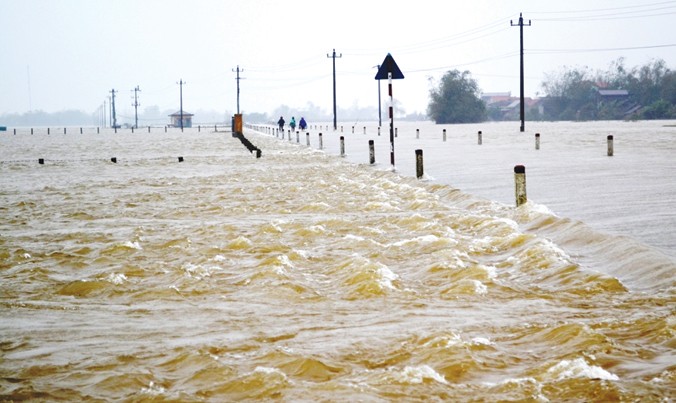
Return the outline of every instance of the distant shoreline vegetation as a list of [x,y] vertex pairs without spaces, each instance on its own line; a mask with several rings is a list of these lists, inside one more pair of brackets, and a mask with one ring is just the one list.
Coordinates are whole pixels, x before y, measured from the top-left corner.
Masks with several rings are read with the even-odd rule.
[[[560,72],[546,74],[541,86],[545,95],[536,99],[524,98],[525,119],[529,121],[579,121],[602,120],[643,120],[676,119],[676,72],[668,68],[664,60],[656,60],[640,67],[627,68],[624,64],[624,58],[613,61],[607,71],[593,71],[586,67],[563,67]],[[469,123],[485,121],[515,121],[520,119],[520,98],[508,93],[481,94],[477,81],[472,78],[470,72],[454,70],[446,73],[438,83],[432,83],[427,114],[437,123]]]

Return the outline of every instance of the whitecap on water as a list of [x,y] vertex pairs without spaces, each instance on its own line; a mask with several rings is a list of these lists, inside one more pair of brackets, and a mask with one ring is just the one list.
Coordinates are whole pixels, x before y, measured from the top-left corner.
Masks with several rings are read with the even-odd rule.
[[122,244],[122,246],[132,249],[141,250],[142,250],[142,248],[138,241],[133,241],[135,242],[129,241],[127,241]]
[[126,280],[127,282],[127,277],[122,273],[111,273],[104,279],[107,281],[113,284],[118,285],[123,284]]
[[457,346],[462,344],[463,342],[460,336],[454,333],[450,333],[435,337],[428,341],[423,345],[426,347],[440,347],[447,348]]
[[188,263],[183,266],[183,269],[188,277],[193,278],[197,280],[201,280],[212,275],[212,272],[221,268],[217,266],[210,266],[208,267],[200,265],[196,265],[191,263]]
[[430,234],[431,235],[425,235],[416,237],[412,239],[408,239],[396,242],[387,246],[403,247],[408,246],[411,244],[416,244],[427,245],[436,242],[440,239],[438,236]]
[[418,366],[407,366],[401,371],[392,370],[394,378],[399,382],[403,383],[416,384],[422,383],[426,380],[432,380],[444,384],[448,384],[445,378],[428,365],[420,365]]
[[252,246],[252,242],[247,238],[243,236],[239,236],[233,240],[229,242],[228,247],[232,249],[243,249],[248,248]]
[[399,276],[391,271],[387,266],[381,264],[377,270],[378,282],[382,287],[390,289],[396,289],[392,283],[392,282],[398,280]]
[[564,360],[548,369],[547,373],[554,376],[559,380],[570,378],[585,378],[606,380],[610,380],[614,381],[619,380],[618,376],[609,372],[598,366],[589,365],[583,358],[578,358],[573,360]]
[[479,345],[484,345],[488,346],[493,345],[495,344],[488,339],[489,338],[480,337],[476,337],[471,340],[472,344]]
[[141,389],[141,393],[154,396],[158,396],[164,394],[167,390],[163,387],[154,383],[153,381],[150,381],[148,387],[145,387]]

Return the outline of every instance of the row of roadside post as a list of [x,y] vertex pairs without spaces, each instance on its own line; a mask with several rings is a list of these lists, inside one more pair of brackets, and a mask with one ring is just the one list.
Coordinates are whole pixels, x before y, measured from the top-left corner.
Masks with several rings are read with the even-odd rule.
[[[515,199],[517,207],[527,203],[526,180],[525,166],[520,164],[514,167]],[[424,170],[423,149],[415,149],[416,172],[416,176],[419,180],[424,177]],[[250,127],[254,130],[274,135],[279,137],[280,129],[271,127],[251,125]],[[375,164],[375,144],[374,140],[368,140],[369,156],[369,162],[371,165]],[[614,135],[607,135],[607,156],[614,156]],[[340,156],[345,158],[345,137],[340,135]],[[541,143],[541,137],[540,133],[535,133],[535,149],[539,151]],[[482,131],[478,131],[477,136],[477,145],[483,145],[483,135]],[[319,132],[319,149],[323,149],[323,135]],[[310,147],[310,133],[306,131],[306,145]],[[446,142],[446,129],[442,130],[442,140]],[[300,143],[300,134],[296,130],[296,143]],[[288,132],[288,140],[293,141],[290,129]],[[416,138],[419,138],[419,129],[416,129]],[[284,132],[281,130],[281,138],[284,139]],[[366,133],[366,127],[364,127],[364,133]]]

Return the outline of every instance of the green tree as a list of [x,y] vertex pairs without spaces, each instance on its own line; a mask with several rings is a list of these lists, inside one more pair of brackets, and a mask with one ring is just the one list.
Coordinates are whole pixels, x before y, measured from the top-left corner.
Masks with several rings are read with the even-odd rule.
[[439,85],[435,88],[433,83],[430,92],[430,101],[427,108],[427,115],[438,124],[453,123],[467,123],[480,122],[486,119],[487,113],[485,104],[480,97],[480,92],[477,82],[472,78],[469,71],[461,72],[457,70],[447,72],[441,79]]
[[676,109],[675,107],[665,100],[661,99],[643,109],[640,115],[641,118],[649,120],[658,119],[670,119],[676,117],[674,113]]
[[[591,72],[588,68],[565,68],[559,74],[547,74],[542,86],[547,96],[543,101],[546,119],[556,120],[618,119],[627,118],[628,114],[640,107],[639,112],[634,112],[631,118],[652,119],[665,119],[675,117],[676,105],[676,73],[668,68],[663,60],[655,60],[640,67],[626,68],[622,57],[611,63],[608,71]],[[628,98],[614,99],[604,99],[597,90],[604,89],[622,89],[628,91]]]
[[594,90],[595,80],[588,67],[571,69],[567,68],[562,72],[558,74],[546,74],[546,80],[541,84],[548,98],[545,101],[545,118],[552,120],[586,120],[595,118],[595,94]]

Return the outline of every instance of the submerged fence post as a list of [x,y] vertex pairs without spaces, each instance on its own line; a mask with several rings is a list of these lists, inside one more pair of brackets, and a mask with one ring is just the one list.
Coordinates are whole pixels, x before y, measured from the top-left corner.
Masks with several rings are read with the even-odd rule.
[[319,141],[318,139],[319,143],[319,149],[322,150],[323,148],[323,137],[322,133],[319,133],[318,135]]
[[111,160],[112,163],[117,163],[117,159],[116,157],[112,157]]
[[415,150],[416,162],[416,175],[417,179],[418,179],[422,178],[424,174],[423,159],[423,150],[421,149],[417,149]]
[[524,165],[516,165],[514,168],[515,186],[515,190],[516,206],[518,207],[527,202],[526,182],[525,167]]
[[478,145],[482,145],[482,131],[478,131],[478,135],[477,133],[478,139]]
[[309,148],[310,144],[310,134],[308,133],[306,133],[306,144]]
[[364,134],[368,133],[366,131],[366,126],[364,126],[363,129],[363,134]]
[[446,142],[447,138],[447,136],[446,129],[443,129],[443,141]]
[[380,129],[381,131],[381,127],[379,125],[377,133],[378,136],[382,135],[381,134]]
[[535,136],[535,149],[538,150],[540,149],[540,133],[536,133]]
[[420,132],[419,129],[416,129],[416,139],[419,139]]
[[614,144],[613,146],[614,139],[613,135],[608,135],[607,138],[607,155],[609,156],[613,156],[614,152]]
[[344,136],[340,136],[340,156],[343,157],[345,156],[345,143]]
[[372,166],[375,162],[375,157],[374,140],[369,140],[369,161]]
[[395,128],[395,137],[398,137],[398,128]]

